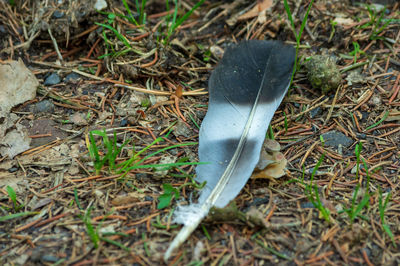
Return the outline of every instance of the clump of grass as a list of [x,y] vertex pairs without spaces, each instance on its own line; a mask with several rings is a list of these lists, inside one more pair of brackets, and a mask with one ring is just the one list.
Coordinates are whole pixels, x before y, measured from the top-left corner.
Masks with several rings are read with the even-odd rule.
[[392,19],[385,19],[384,16],[386,11],[386,7],[379,11],[377,11],[375,7],[368,5],[366,5],[366,6],[370,20],[369,22],[361,26],[361,28],[366,28],[371,26],[372,30],[370,36],[370,40],[377,40],[379,39],[384,40],[385,38],[379,35],[392,21]]
[[347,213],[351,223],[353,224],[355,219],[358,217],[365,220],[368,220],[368,218],[362,215],[361,212],[364,208],[368,206],[370,195],[368,192],[364,192],[360,201],[358,202],[357,203],[357,198],[359,198],[360,184],[357,184],[357,185],[354,192],[353,193],[351,204],[349,208],[344,208],[344,210],[338,213],[344,212]]
[[335,27],[338,23],[332,20],[330,20],[331,27],[331,31],[328,41],[328,43],[331,42],[332,39],[336,31],[336,28]]
[[139,23],[143,25],[144,24],[146,23],[146,14],[145,12],[146,0],[142,0],[140,5],[138,0],[135,0],[137,11],[139,14]]
[[[107,17],[104,23],[95,23],[103,28],[102,35],[108,52],[98,58],[101,59],[108,56],[117,57],[130,51],[134,50],[132,46],[125,36],[118,31],[114,26],[116,17],[120,17],[137,26],[139,31],[143,31],[144,27],[146,24],[146,11],[145,13],[146,0],[139,1],[135,0],[136,13],[137,13],[136,19],[127,1],[123,0],[122,1],[125,11],[127,15],[98,11],[102,14],[106,15]],[[165,45],[167,45],[171,37],[175,32],[189,17],[193,12],[203,4],[205,0],[200,0],[188,11],[181,16],[179,16],[179,0],[173,0],[174,6],[174,11],[172,14],[168,13],[163,19],[166,26],[158,28],[159,33],[157,37],[157,42],[161,42]],[[108,34],[107,30],[113,34],[122,42],[125,48],[121,51],[116,51],[115,46],[111,41]],[[166,7],[167,11],[170,11],[170,0],[166,0]],[[139,50],[134,52],[136,52],[140,54]],[[164,31],[160,32],[163,28]]]
[[[153,226],[160,229],[166,229],[168,228],[173,229],[178,227],[178,225],[173,225],[169,224],[168,226],[163,224],[161,221],[160,216],[156,216],[156,222],[153,222],[152,225]],[[169,221],[171,217],[174,210],[173,208],[172,208],[167,217],[167,218]]]
[[[175,6],[174,11],[172,15],[168,15],[164,18],[167,24],[167,29],[165,34],[164,35],[165,37],[163,41],[164,44],[168,44],[169,40],[172,35],[181,24],[185,21],[186,21],[191,14],[204,3],[205,0],[201,0],[196,3],[191,9],[182,16],[178,17],[179,4],[179,0],[174,0],[174,4]],[[170,10],[169,5],[169,0],[166,0],[166,8],[168,12]]]
[[[143,164],[146,160],[158,154],[163,153],[171,149],[186,146],[197,145],[197,142],[182,143],[166,147],[150,153],[145,156],[142,155],[149,150],[153,146],[165,140],[161,137],[157,138],[153,142],[137,152],[133,149],[133,156],[124,162],[116,164],[117,157],[129,141],[126,141],[120,145],[117,144],[117,139],[115,131],[113,134],[113,138],[110,139],[105,131],[94,130],[89,133],[89,143],[88,148],[91,159],[92,158],[96,175],[100,174],[104,166],[108,165],[109,172],[119,174],[122,176],[117,180],[122,180],[130,170],[150,168],[159,171],[169,170],[173,168],[182,173],[178,175],[171,174],[171,176],[189,178],[191,182],[187,182],[176,188],[169,183],[163,183],[163,193],[159,197],[158,209],[162,209],[168,207],[174,198],[176,199],[180,197],[180,191],[186,186],[192,186],[200,190],[205,184],[205,183],[199,185],[193,180],[193,175],[189,175],[179,168],[181,166],[205,164],[201,162],[191,162],[185,157],[179,159],[176,163],[156,164]],[[95,142],[94,135],[100,136],[102,140],[100,144]],[[81,209],[76,190],[75,193],[75,200],[77,205]],[[164,136],[167,138],[171,131]],[[99,151],[101,148],[102,152]]]
[[84,215],[83,216],[77,215],[81,218],[85,225],[86,231],[90,238],[95,248],[98,248],[100,240],[99,230],[99,227],[95,228],[92,223],[90,214],[91,212],[91,208],[88,208]]
[[[130,171],[137,169],[143,169],[150,168],[159,171],[169,170],[180,166],[204,164],[200,162],[190,162],[186,160],[187,158],[181,159],[175,163],[157,164],[142,164],[148,159],[158,154],[163,153],[171,149],[186,146],[197,145],[197,142],[190,142],[177,144],[168,146],[143,156],[144,153],[157,144],[164,141],[164,138],[168,137],[171,131],[170,131],[163,137],[159,137],[139,151],[135,151],[133,147],[133,154],[131,158],[119,164],[116,164],[117,157],[129,141],[128,140],[119,145],[117,142],[116,132],[113,133],[113,138],[109,138],[105,130],[102,131],[98,130],[89,132],[88,148],[90,156],[93,161],[96,174],[100,174],[104,166],[108,165],[109,171],[111,173],[121,174],[121,179]],[[96,143],[94,136],[100,136],[102,141],[100,143]]]
[[6,189],[8,195],[13,205],[13,207],[11,208],[0,206],[0,209],[4,210],[4,212],[17,212],[6,215],[0,217],[0,222],[4,222],[10,220],[33,215],[37,214],[39,212],[19,212],[24,206],[23,204],[19,204],[17,198],[17,196],[14,190],[11,186],[7,186]]
[[[314,177],[317,172],[318,169],[322,163],[324,159],[325,154],[322,154],[314,168],[312,173],[311,176],[309,184],[305,184],[305,193],[308,199],[314,206],[316,208],[319,210],[323,218],[328,222],[330,222],[330,211],[325,207],[320,198],[318,189],[317,185],[313,185],[313,183]],[[303,175],[302,179],[304,184],[304,167],[303,170]]]
[[[122,34],[113,26],[115,18],[116,18],[116,14],[112,13],[108,13],[107,15],[107,19],[105,23],[101,23],[95,22],[95,24],[101,26],[103,30],[102,33],[103,38],[107,49],[107,51],[111,51],[99,57],[99,59],[109,56],[117,57],[125,53],[129,52],[132,48],[131,44],[129,42],[126,37]],[[110,30],[124,45],[125,49],[117,52],[114,47],[114,45],[110,40],[107,33],[106,29]]]
[[351,43],[353,44],[353,51],[350,52],[349,55],[353,56],[353,63],[356,64],[357,62],[357,58],[362,54],[364,54],[364,51],[360,50],[360,47],[358,43],[356,42]]
[[102,241],[116,246],[128,252],[132,252],[129,248],[122,244],[114,240],[108,238],[105,236],[114,235],[118,235],[127,237],[128,235],[123,233],[117,232],[109,232],[102,234],[100,232],[101,227],[102,223],[107,217],[107,215],[105,216],[96,228],[95,227],[92,223],[91,218],[91,207],[89,207],[86,211],[84,215],[78,215],[78,216],[83,222],[85,226],[87,234],[88,234],[90,239],[93,244],[94,248],[98,249],[100,241]]
[[[115,131],[114,131],[112,140],[109,138],[105,130],[101,131],[97,130],[89,132],[89,146],[88,148],[90,156],[94,162],[94,166],[96,175],[100,174],[101,170],[102,170],[103,166],[107,164],[111,173],[115,172],[117,168],[115,162],[118,156],[125,145],[129,142],[128,140],[123,143],[118,147],[117,143],[117,139]],[[94,134],[95,135],[102,137],[102,149],[105,153],[103,156],[99,154],[99,149],[94,138]]]
[[23,205],[18,203],[17,198],[17,196],[14,190],[11,186],[7,186],[6,189],[7,192],[12,202],[14,211],[17,212],[22,208],[23,208]]
[[309,183],[305,181],[305,173],[306,171],[304,165],[303,168],[302,175],[301,179],[291,179],[286,183],[290,183],[294,182],[299,183],[304,186],[304,192],[307,198],[313,205],[316,209],[318,209],[323,218],[328,222],[330,222],[330,213],[329,209],[326,208],[321,200],[318,189],[317,185],[313,184],[314,178],[318,170],[324,159],[325,155],[323,153],[314,167],[312,172],[311,175]]
[[[366,188],[363,195],[360,198],[359,193],[361,186],[359,182],[356,187],[353,193],[353,198],[352,196],[351,204],[349,208],[344,208],[340,213],[345,212],[348,216],[352,225],[357,217],[368,221],[368,218],[362,215],[361,212],[365,207],[368,207],[370,198],[371,196],[369,192],[369,185],[370,179],[367,165],[364,159],[361,157],[362,143],[358,143],[355,148],[356,162],[356,178],[359,179],[360,177],[360,163],[362,162],[364,166],[366,173],[367,180],[366,181]],[[358,202],[356,201],[361,198]]]
[[161,149],[151,153],[145,156],[139,160],[139,155],[157,143],[164,140],[160,137],[155,140],[152,143],[133,155],[130,159],[125,162],[118,165],[119,169],[117,173],[123,173],[123,177],[128,172],[132,170],[139,169],[151,168],[153,169],[157,168],[157,171],[162,171],[181,166],[189,165],[193,165],[204,164],[200,162],[185,162],[179,161],[175,163],[157,164],[143,164],[145,160],[146,160],[160,153],[162,153],[170,149],[173,149],[179,147],[186,146],[197,145],[197,142],[179,143],[181,144],[172,145]]

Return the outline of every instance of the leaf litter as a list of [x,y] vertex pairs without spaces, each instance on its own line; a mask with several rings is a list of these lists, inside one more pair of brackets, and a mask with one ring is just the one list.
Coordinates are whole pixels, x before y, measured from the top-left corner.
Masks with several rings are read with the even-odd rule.
[[[111,2],[104,14],[97,13],[90,4],[68,5],[42,1],[17,2],[13,6],[3,1],[0,5],[0,61],[21,59],[39,81],[36,97],[21,101],[9,111],[11,128],[23,126],[31,140],[30,149],[12,158],[3,156],[0,160],[0,217],[8,220],[0,223],[0,251],[2,264],[60,264],[64,265],[109,264],[161,264],[163,254],[179,229],[173,222],[173,212],[177,203],[184,204],[195,200],[201,185],[193,182],[197,150],[198,128],[207,110],[207,79],[227,46],[243,39],[277,39],[293,45],[297,45],[283,3],[257,9],[258,13],[242,20],[237,18],[269,1],[236,1],[232,4],[204,2],[167,38],[175,7],[171,1],[169,12],[164,3],[147,2],[143,27],[138,27],[133,20],[139,8],[130,5],[129,13],[122,2]],[[178,265],[199,264],[248,265],[291,263],[302,264],[354,264],[382,265],[399,263],[399,149],[400,131],[398,123],[399,101],[399,3],[389,0],[386,9],[378,9],[351,1],[316,1],[311,8],[302,36],[298,69],[292,87],[271,123],[273,137],[281,146],[279,151],[287,161],[284,176],[277,179],[251,179],[235,201],[237,218],[206,220],[194,233],[169,263]],[[311,57],[322,54],[333,57],[343,79],[339,87],[325,93],[312,88],[304,66]],[[116,155],[114,169],[105,162],[97,176],[88,150],[90,146],[89,131],[104,129],[111,144],[115,134],[116,148],[129,141]],[[310,1],[289,1],[295,25],[298,30]],[[55,105],[52,111],[36,112],[32,105],[47,99]],[[95,137],[99,159],[112,153],[103,143],[102,137]],[[330,132],[340,132],[342,137],[332,146],[327,145],[322,135]],[[58,73],[61,82],[51,85],[43,85],[48,73]],[[183,0],[176,17],[183,17],[194,4]],[[16,210],[6,185],[12,186],[21,209]],[[129,171],[124,173],[119,165],[136,156]],[[63,81],[72,73],[80,75],[74,82]],[[35,126],[42,119],[52,121],[50,126]],[[365,79],[361,82],[355,79],[353,70]],[[118,34],[95,22],[112,26]],[[159,208],[160,198],[164,200],[164,208]],[[246,221],[246,212],[255,222]]]

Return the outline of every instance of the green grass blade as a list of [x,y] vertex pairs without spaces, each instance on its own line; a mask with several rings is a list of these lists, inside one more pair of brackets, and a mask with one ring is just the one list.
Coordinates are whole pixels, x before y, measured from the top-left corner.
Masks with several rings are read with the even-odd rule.
[[118,242],[105,237],[100,237],[100,241],[101,240],[108,243],[118,247],[126,251],[127,252],[131,252],[131,250],[129,248],[122,244]]
[[322,163],[324,159],[325,154],[322,154],[314,168],[312,173],[311,175],[310,182],[312,183],[314,179],[314,177],[318,169]]
[[94,228],[91,222],[90,213],[90,207],[86,212],[84,218],[83,216],[83,221],[85,225],[86,229],[87,232],[95,248],[97,249],[99,245],[99,236],[95,229]]
[[146,0],[142,0],[141,4],[140,15],[140,22],[142,25],[145,24],[146,15],[144,11],[145,10]]
[[284,254],[279,252],[272,248],[267,246],[261,241],[257,239],[255,239],[255,242],[262,247],[271,253],[282,259],[289,260],[291,260],[291,258]]
[[99,155],[97,146],[93,135],[92,132],[89,132],[89,141],[90,143],[89,148],[89,152],[90,156],[94,161],[98,161],[100,160],[100,156]]
[[127,11],[128,15],[128,18],[127,16],[129,22],[133,23],[138,26],[139,25],[137,21],[135,20],[133,15],[130,9],[128,4],[127,4],[126,0],[122,0],[124,6],[126,11]]
[[296,29],[295,31],[295,26],[293,17],[288,4],[287,0],[284,0],[284,7],[286,12],[292,28],[292,30],[295,36],[296,40],[298,39]]
[[127,170],[125,169],[130,166],[142,153],[149,149],[153,146],[159,142],[163,141],[164,140],[160,137],[156,139],[150,144],[138,152],[133,155],[130,159],[125,162],[124,162],[117,166],[117,168],[122,168],[116,173],[121,173]]
[[13,219],[22,217],[27,216],[34,215],[38,213],[39,212],[20,212],[22,213],[17,213],[4,216],[1,216],[0,218],[0,222],[2,222]]
[[175,9],[174,11],[172,20],[171,25],[168,30],[168,32],[165,42],[167,42],[173,33],[193,12],[204,3],[205,0],[201,0],[194,5],[189,11],[185,13],[182,17],[178,18],[177,17],[179,5],[179,2],[176,0],[174,1],[175,5]]
[[386,111],[382,118],[377,122],[370,126],[365,129],[364,131],[367,131],[377,126],[383,122],[384,122],[387,117],[388,117],[389,113],[389,111]]
[[394,236],[390,228],[387,224],[383,224],[382,226],[387,235],[389,236],[395,248],[396,247],[397,247]]
[[78,196],[77,190],[78,189],[74,188],[74,193],[75,203],[76,203],[78,208],[81,210],[83,209],[80,203]]
[[6,190],[14,206],[14,208],[17,208],[18,205],[17,198],[16,194],[13,188],[8,185],[7,184]]
[[106,28],[110,30],[115,34],[118,39],[124,43],[124,45],[128,47],[128,48],[132,48],[132,47],[126,38],[121,34],[114,28],[109,25],[101,23],[95,22],[95,24],[100,26],[104,28]]
[[174,12],[172,18],[171,25],[169,27],[167,37],[166,39],[168,40],[170,36],[171,36],[173,32],[173,28],[176,22],[178,11],[179,6],[179,2],[176,0],[174,0],[175,7],[174,8]]
[[161,149],[152,153],[151,153],[140,160],[138,163],[139,164],[152,157],[158,154],[171,149],[180,147],[187,146],[197,145],[199,143],[197,142],[188,142],[186,143],[182,143],[174,145],[169,146]]
[[172,31],[175,31],[177,27],[179,27],[193,12],[204,3],[205,0],[201,0],[195,4],[191,9],[180,18],[177,21],[174,25]]
[[311,0],[311,1],[308,7],[305,15],[302,21],[302,22],[298,35],[297,33],[298,40],[298,44],[300,44],[300,40],[304,29],[308,18],[309,13],[311,9],[312,5],[314,1],[315,0]]

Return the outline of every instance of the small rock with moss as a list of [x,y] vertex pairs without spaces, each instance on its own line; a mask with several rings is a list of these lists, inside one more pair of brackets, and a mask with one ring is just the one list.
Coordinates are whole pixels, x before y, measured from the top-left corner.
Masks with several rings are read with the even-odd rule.
[[326,93],[333,89],[337,89],[341,81],[341,75],[337,66],[335,62],[332,58],[327,55],[316,55],[311,57],[311,59],[304,64],[307,69],[307,73],[308,79],[313,87],[317,89],[321,89],[322,93]]

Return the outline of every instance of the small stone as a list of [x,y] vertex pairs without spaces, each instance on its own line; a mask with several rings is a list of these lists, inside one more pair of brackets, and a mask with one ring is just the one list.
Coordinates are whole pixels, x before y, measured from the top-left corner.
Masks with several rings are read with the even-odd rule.
[[[15,259],[13,262],[13,265],[27,265],[27,263],[26,263],[29,258],[29,255],[27,254],[19,254]],[[7,263],[6,264],[7,266]]]
[[[168,173],[170,169],[169,167],[163,166],[158,166],[154,167],[155,171],[154,173],[154,177],[165,177]],[[168,155],[165,155],[160,159],[159,164],[162,165],[166,165],[175,163],[177,159],[177,157]]]
[[319,128],[313,124],[312,126],[311,124],[311,130],[315,133],[319,131]]
[[315,208],[315,206],[310,202],[304,202],[300,204],[300,207],[304,209],[309,208]]
[[334,60],[330,56],[326,55],[314,55],[310,60],[305,63],[305,67],[307,68],[308,74],[307,73],[308,79],[313,87],[317,89],[321,89],[322,93],[326,93],[333,89],[337,89],[337,88],[341,82],[341,75],[337,66]]
[[136,179],[138,180],[147,179],[148,178],[148,174],[142,173],[137,173],[135,176]]
[[11,167],[13,168],[9,168],[8,171],[9,173],[13,173],[17,171],[19,169],[16,167]]
[[30,108],[30,111],[34,113],[51,112],[53,112],[55,107],[53,103],[49,100],[44,100],[42,101],[37,103],[32,106],[32,108]]
[[[386,75],[385,74],[384,79],[389,78],[389,80],[395,80],[397,79],[396,75]],[[391,66],[389,69],[388,67],[387,73],[390,73],[395,71],[395,68],[394,70]]]
[[370,113],[365,111],[361,111],[361,119],[360,117],[361,122],[366,122],[369,117],[370,117]]
[[122,119],[120,123],[120,127],[126,127],[128,125],[128,121],[125,117],[125,119]]
[[354,166],[351,170],[351,174],[356,174],[357,173],[357,169],[359,169],[364,169],[364,165],[363,164],[359,164],[358,168],[357,167],[357,165]]
[[371,98],[369,102],[371,104],[376,106],[380,106],[382,102],[381,96],[377,94],[374,94]]
[[100,11],[106,8],[107,8],[107,2],[104,0],[97,0],[94,6],[94,9],[98,11]]
[[267,196],[263,198],[257,197],[255,197],[250,204],[250,206],[259,206],[263,204],[267,204],[268,203],[270,198],[268,197],[270,196]]
[[88,124],[87,120],[84,118],[84,114],[77,112],[72,115],[71,115],[69,120],[76,125],[83,126]]
[[58,10],[57,10],[51,15],[55,18],[61,18],[65,15],[64,12],[62,12]]
[[98,197],[103,197],[104,195],[105,194],[101,191],[97,189],[94,191],[95,196]]
[[357,70],[353,70],[355,71],[351,71],[346,78],[347,84],[350,86],[354,84],[367,82],[364,76]]
[[342,133],[337,131],[331,131],[322,135],[325,145],[337,148],[341,145],[344,147],[349,147],[353,142],[353,140]]
[[210,47],[210,51],[214,56],[216,58],[221,59],[224,53],[224,51],[220,46],[214,45]]
[[61,79],[59,75],[55,73],[50,74],[46,79],[45,78],[44,85],[54,85],[60,83]]
[[58,261],[60,259],[55,256],[51,255],[43,255],[41,259],[43,260],[41,261],[48,262],[53,262],[53,263]]
[[366,139],[366,134],[364,133],[356,133],[357,138],[364,140]]
[[149,196],[145,196],[144,200],[145,198],[145,201],[152,201],[155,199],[153,197]]
[[192,131],[185,123],[180,120],[179,120],[177,124],[175,125],[174,130],[173,132],[175,136],[180,137],[178,136],[190,137],[192,135]]
[[69,74],[64,78],[64,82],[69,83],[75,83],[81,79],[81,76],[78,74],[74,72],[73,72]]
[[310,117],[313,118],[317,117],[318,116],[322,113],[322,109],[319,107],[316,108],[310,111]]

